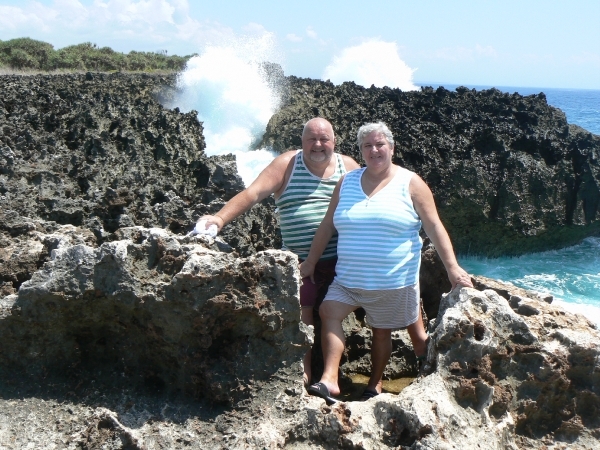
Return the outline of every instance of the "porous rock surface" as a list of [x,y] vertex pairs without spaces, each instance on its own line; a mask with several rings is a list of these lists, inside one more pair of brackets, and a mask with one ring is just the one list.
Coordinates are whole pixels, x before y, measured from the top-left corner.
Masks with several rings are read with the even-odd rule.
[[362,157],[355,143],[357,129],[366,122],[383,121],[391,128],[395,141],[394,162],[416,172],[428,183],[434,193],[439,212],[458,252],[491,256],[514,255],[571,245],[600,231],[600,137],[567,122],[564,112],[547,104],[545,94],[526,96],[504,93],[495,89],[477,91],[462,87],[455,90],[424,88],[418,92],[404,92],[399,89],[364,87],[348,82],[336,86],[330,82],[292,77],[286,77],[287,87],[284,105],[271,119],[260,145],[268,145],[279,151],[298,146],[303,122],[317,115],[327,118],[335,127],[337,149],[362,163]]
[[[496,282],[497,290],[458,288],[442,298],[438,318],[431,322],[428,360],[432,367],[398,395],[384,393],[366,402],[348,401],[329,407],[320,399],[306,395],[302,386],[300,361],[310,339],[310,332],[299,324],[298,288],[299,276],[294,255],[272,249],[247,258],[238,258],[217,238],[176,236],[164,230],[134,227],[120,230],[119,239],[94,248],[81,244],[56,247],[49,262],[15,293],[0,299],[0,363],[3,381],[0,399],[0,444],[3,448],[86,448],[133,449],[318,448],[411,449],[488,448],[596,448],[600,443],[600,332],[583,316],[570,314],[538,297]],[[490,280],[476,279],[482,286]]]
[[[19,76],[0,76],[0,227],[0,248],[23,247],[34,224],[39,231],[62,225],[71,225],[90,230],[99,244],[114,238],[113,233],[120,228],[134,226],[166,228],[178,234],[186,234],[200,215],[216,211],[244,187],[232,156],[205,157],[202,127],[194,111],[183,114],[177,109],[170,110],[160,105],[173,97],[175,77],[143,74],[87,74]],[[278,222],[272,201],[268,199],[224,229],[223,236],[243,256],[269,248],[279,248]],[[16,290],[48,257],[48,249],[40,248],[38,254],[30,253],[22,260],[15,254],[5,255],[0,271],[0,283]]]
[[[307,396],[301,382],[300,361],[314,334],[299,321],[297,264],[293,254],[271,249],[280,247],[274,204],[268,199],[224,229],[217,239],[187,235],[199,215],[214,211],[243,188],[232,157],[205,157],[202,129],[193,112],[186,114],[160,106],[173,97],[174,78],[157,75],[86,74],[0,78],[0,303],[0,448],[96,449],[223,448],[466,448],[594,448],[600,446],[598,332],[585,318],[562,311],[542,296],[481,277],[474,278],[475,289],[458,289],[441,299],[440,293],[449,291],[446,276],[433,248],[426,242],[423,254],[423,295],[432,338],[428,356],[431,369],[398,395],[383,394],[367,402],[347,401],[328,408],[321,399]],[[344,322],[349,344],[342,364],[343,375],[369,372],[370,334],[358,313]],[[385,373],[390,377],[414,375],[414,357],[405,331],[395,333],[393,358]],[[593,191],[596,173],[582,152],[575,181],[579,196]],[[278,123],[297,140],[299,121],[321,113],[318,101],[310,112],[297,98],[298,116]],[[361,116],[333,122],[339,135],[338,148],[347,153],[348,131],[368,120]],[[329,92],[316,93],[321,81],[307,87],[305,97],[328,98]],[[597,138],[580,130],[581,139],[590,141],[588,156],[593,159]],[[596,223],[591,201],[591,224],[573,223],[586,234]],[[439,195],[432,161],[426,179]],[[417,113],[413,131],[428,128]],[[452,98],[453,93],[425,91],[429,95]],[[369,103],[365,97],[357,97],[358,112]],[[481,101],[477,93],[459,92]],[[387,95],[390,90],[366,90]],[[484,101],[481,114],[489,119]],[[545,101],[524,99],[539,106]],[[438,179],[447,189],[445,174]],[[497,102],[498,93],[486,94]]]

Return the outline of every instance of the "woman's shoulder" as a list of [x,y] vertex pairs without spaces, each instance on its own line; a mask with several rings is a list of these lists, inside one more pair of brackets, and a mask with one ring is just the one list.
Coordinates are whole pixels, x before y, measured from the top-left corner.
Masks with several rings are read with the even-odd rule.
[[353,174],[353,176],[359,175],[363,173],[366,168],[367,167],[359,167],[357,168],[347,172],[346,176],[347,175]]

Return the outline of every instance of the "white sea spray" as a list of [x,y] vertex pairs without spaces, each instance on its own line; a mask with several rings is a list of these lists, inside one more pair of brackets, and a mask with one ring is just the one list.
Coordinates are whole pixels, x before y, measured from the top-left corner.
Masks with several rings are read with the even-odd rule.
[[261,171],[275,156],[267,147],[257,152],[252,151],[262,137],[268,122],[276,110],[280,100],[277,93],[269,79],[262,63],[277,61],[273,36],[268,33],[256,38],[240,38],[225,44],[206,47],[202,53],[190,59],[185,70],[178,76],[178,86],[180,93],[173,106],[177,106],[184,111],[197,110],[199,120],[203,122],[207,156],[233,154],[237,157],[238,171],[245,184],[249,185]]
[[352,81],[365,87],[369,86],[398,88],[404,91],[410,91],[419,89],[413,82],[413,74],[416,70],[409,67],[400,57],[398,53],[398,45],[394,42],[386,42],[379,40],[369,40],[361,44],[343,49],[326,68],[323,75],[324,80],[328,79],[335,84],[340,84],[346,81]]

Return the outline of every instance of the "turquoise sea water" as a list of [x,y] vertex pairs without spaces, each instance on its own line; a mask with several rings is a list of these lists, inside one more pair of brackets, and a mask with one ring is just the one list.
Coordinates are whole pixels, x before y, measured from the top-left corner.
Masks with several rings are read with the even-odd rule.
[[[575,246],[559,250],[525,255],[517,258],[495,258],[495,259],[459,256],[459,263],[470,273],[509,282],[520,287],[552,294],[556,302],[568,310],[581,313],[600,326],[600,237],[592,237]],[[568,123],[578,125],[595,134],[600,135],[600,90],[555,89],[508,87],[496,87],[501,91],[511,93],[517,92],[522,95],[529,95],[544,92],[550,105],[560,108],[566,114]],[[454,90],[458,85],[439,84],[450,90]],[[489,88],[492,86],[465,86],[479,90]]]

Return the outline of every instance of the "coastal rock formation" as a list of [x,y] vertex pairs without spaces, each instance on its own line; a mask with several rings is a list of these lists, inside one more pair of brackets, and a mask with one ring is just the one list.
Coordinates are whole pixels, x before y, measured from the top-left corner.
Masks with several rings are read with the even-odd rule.
[[[595,448],[600,446],[600,336],[594,325],[551,304],[552,299],[481,277],[474,278],[475,289],[449,290],[445,272],[432,246],[425,241],[421,276],[425,311],[430,320],[429,369],[398,395],[385,393],[365,403],[350,396],[331,408],[307,394],[302,386],[300,360],[317,332],[299,323],[297,258],[280,250],[277,216],[270,198],[226,227],[218,238],[187,235],[199,215],[216,211],[243,187],[232,156],[205,157],[201,125],[194,114],[162,107],[173,99],[174,78],[160,75],[90,74],[75,75],[1,76],[0,81],[0,386],[0,448],[132,449],[185,448],[366,448],[477,448],[483,442],[497,448]],[[338,149],[355,156],[350,136],[365,120],[384,119],[398,136],[397,161],[419,172],[435,191],[441,212],[459,249],[488,254],[561,245],[597,228],[598,138],[567,124],[561,112],[546,105],[542,96],[524,97],[491,91],[442,90],[411,93],[287,78],[281,88],[287,102],[266,130],[265,141],[280,149],[299,145],[301,121],[318,113],[332,119],[338,133]],[[368,373],[370,336],[359,311],[344,323],[348,346],[341,369],[344,375]],[[394,334],[394,353],[387,377],[416,376],[414,357],[405,331]]]
[[337,149],[361,162],[362,158],[355,143],[357,129],[366,122],[383,121],[392,129],[395,140],[395,162],[416,172],[428,183],[434,193],[440,214],[459,252],[492,256],[514,255],[575,244],[583,238],[600,232],[600,138],[575,125],[569,125],[563,112],[547,104],[544,93],[528,96],[504,93],[494,89],[478,91],[462,87],[453,92],[443,88],[424,88],[419,92],[403,92],[399,89],[364,87],[349,82],[336,86],[329,82],[291,77],[286,78],[287,92],[284,105],[271,119],[260,145],[268,145],[279,151],[300,145],[299,136],[304,122],[317,114],[333,122],[337,137]]
[[[39,229],[67,225],[84,228],[93,232],[98,245],[114,238],[113,233],[123,227],[137,226],[165,228],[179,234],[186,234],[200,215],[215,211],[244,187],[233,156],[205,157],[202,127],[194,111],[184,114],[177,109],[169,110],[160,105],[173,95],[175,76],[107,74],[87,74],[77,75],[0,76],[0,182],[0,246],[5,253],[0,270],[0,284],[17,290],[48,258],[49,250],[39,246],[37,251],[20,258],[27,235],[34,225]],[[267,200],[223,230],[222,236],[243,256],[262,250],[281,247],[273,201]],[[6,248],[21,248],[17,253],[6,254]]]
[[[311,335],[299,322],[298,289],[299,276],[294,255],[273,249],[248,258],[239,258],[222,242],[205,237],[178,237],[164,230],[135,227],[120,230],[119,239],[94,248],[81,244],[57,246],[49,262],[15,293],[0,299],[0,365],[3,382],[0,391],[0,447],[74,448],[195,449],[254,448],[475,449],[485,442],[487,448],[597,448],[600,444],[600,332],[586,318],[566,312],[537,295],[479,277],[474,281],[485,290],[459,288],[442,298],[438,318],[430,323],[429,369],[398,395],[384,393],[366,402],[345,401],[328,408],[320,398],[308,396],[301,385],[300,361]],[[35,427],[28,419],[35,414]]]
[[57,240],[51,259],[13,294],[3,298],[0,326],[0,372],[6,380],[25,374],[33,378],[38,374],[82,377],[82,371],[95,377],[129,377],[129,382],[187,394],[200,399],[231,404],[252,393],[253,385],[274,375],[278,370],[296,366],[295,379],[300,373],[299,362],[309,343],[299,329],[298,280],[295,255],[272,249],[245,259],[238,258],[226,244],[204,237],[177,237],[164,230],[134,227],[119,229],[118,239],[95,248],[85,245],[85,232],[68,245],[61,234],[46,235],[43,241]]

